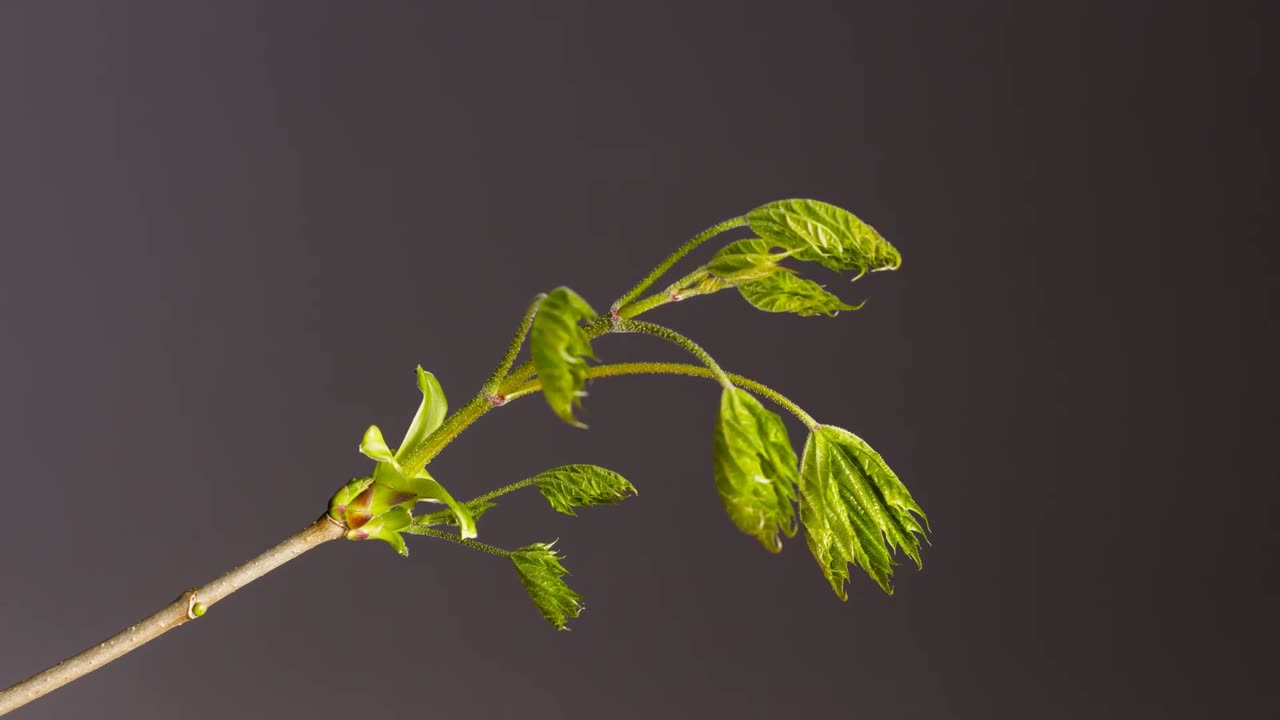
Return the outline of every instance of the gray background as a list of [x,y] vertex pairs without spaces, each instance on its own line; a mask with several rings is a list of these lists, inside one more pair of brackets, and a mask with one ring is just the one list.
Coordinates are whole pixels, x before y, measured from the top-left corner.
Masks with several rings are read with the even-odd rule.
[[[798,3],[650,4],[7,2],[0,5],[0,422],[4,522],[0,556],[0,686],[96,641],[311,521],[337,486],[370,467],[354,448],[370,421],[398,434],[417,404],[412,367],[434,370],[458,406],[482,383],[534,293],[568,283],[601,308],[693,232],[773,198],[808,195],[846,206],[877,226],[904,253],[904,269],[851,285],[814,273],[865,310],[831,319],[762,315],[728,293],[655,312],[651,318],[687,331],[731,368],[779,387],[820,418],[859,432],[886,456],[930,514],[935,531],[922,574],[903,568],[892,599],[859,574],[844,605],[833,596],[800,540],[771,557],[731,527],[719,506],[709,468],[716,385],[685,379],[619,379],[592,385],[582,433],[561,423],[535,398],[487,416],[432,465],[454,492],[465,496],[569,461],[608,464],[640,486],[640,498],[569,519],[523,496],[483,519],[482,538],[506,546],[557,538],[589,608],[567,634],[548,629],[503,561],[423,538],[403,560],[381,544],[333,543],[246,589],[196,622],[18,713],[21,718],[434,717],[1207,717],[1277,705],[1272,679],[1277,545],[1275,445],[1275,234],[1270,137],[1280,122],[1262,100],[1276,85],[1263,71],[1264,4],[1084,3]],[[596,344],[606,361],[681,357],[655,340],[619,336]]]

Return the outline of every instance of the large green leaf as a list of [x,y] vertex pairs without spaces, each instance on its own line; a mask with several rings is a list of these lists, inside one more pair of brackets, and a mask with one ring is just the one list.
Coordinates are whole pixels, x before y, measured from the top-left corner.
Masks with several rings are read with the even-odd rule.
[[792,251],[796,259],[818,262],[833,270],[856,270],[860,272],[897,269],[901,263],[901,255],[876,230],[845,210],[823,202],[805,199],[791,199],[766,204],[751,211],[747,216],[751,229],[764,238]]
[[598,466],[586,464],[575,464],[555,468],[542,472],[531,480],[556,511],[573,516],[573,508],[597,505],[615,504],[636,491],[632,484],[616,472]]
[[859,566],[888,593],[892,593],[893,554],[900,550],[921,567],[920,540],[925,537],[924,514],[907,489],[877,453],[858,437],[838,427],[823,425],[813,431],[806,442],[800,472],[800,515],[809,547],[827,579],[841,600],[847,599],[845,584],[849,577],[848,564]]
[[797,460],[781,418],[763,407],[752,395],[738,388],[727,388],[723,391],[715,430],[713,461],[717,487],[727,513],[742,531],[757,538],[768,551],[777,552],[781,550],[780,531],[789,537],[795,534],[795,484],[797,480]]
[[726,282],[734,284],[766,278],[786,268],[782,268],[776,263],[792,254],[788,252],[772,253],[777,244],[762,238],[748,238],[730,243],[715,254],[706,267],[713,275]]
[[528,594],[548,622],[558,630],[564,630],[568,619],[578,617],[583,608],[582,597],[568,587],[562,579],[568,572],[561,563],[561,558],[552,548],[553,543],[536,543],[511,552],[510,557]]
[[574,417],[573,409],[581,404],[580,397],[585,395],[584,388],[587,369],[586,359],[594,359],[588,336],[578,322],[596,318],[596,313],[580,296],[567,287],[561,287],[549,292],[540,305],[534,318],[530,334],[531,355],[545,397],[552,410],[565,421],[577,427],[586,427]]
[[862,305],[850,306],[815,282],[787,273],[775,273],[763,279],[739,285],[738,289],[744,298],[756,308],[769,312],[791,312],[806,317],[822,314],[833,316],[840,311],[857,310]]
[[442,424],[447,412],[447,401],[441,385],[433,374],[418,366],[416,371],[418,385],[423,395],[423,400],[409,427],[403,440],[395,455],[397,461],[402,460],[407,450],[420,444]]

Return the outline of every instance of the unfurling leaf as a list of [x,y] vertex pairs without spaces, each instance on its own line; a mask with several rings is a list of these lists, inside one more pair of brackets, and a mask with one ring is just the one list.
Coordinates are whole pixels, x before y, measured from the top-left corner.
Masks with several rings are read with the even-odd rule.
[[738,289],[744,298],[756,308],[769,312],[792,312],[806,317],[822,314],[833,316],[841,310],[858,310],[861,306],[848,305],[813,281],[801,278],[789,273],[775,273],[763,279],[739,285]]
[[412,479],[412,487],[415,494],[421,499],[446,504],[455,517],[461,537],[465,539],[477,537],[475,518],[467,507],[456,501],[444,487],[423,470]]
[[545,397],[552,410],[565,421],[577,427],[586,427],[574,417],[573,409],[581,404],[580,398],[585,394],[584,389],[587,368],[586,359],[594,359],[588,336],[578,322],[596,318],[594,310],[578,294],[566,287],[560,287],[548,293],[539,306],[533,321],[530,336],[531,355]]
[[869,271],[898,269],[902,259],[895,248],[872,228],[847,211],[827,203],[804,199],[791,199],[766,204],[751,211],[747,216],[751,229],[764,238],[792,251],[795,258],[805,261],[816,261],[833,270],[857,270],[860,274]]
[[417,446],[441,425],[447,411],[447,401],[441,385],[434,375],[420,366],[416,369],[418,386],[424,397],[417,412],[411,423],[401,444],[395,455],[397,461],[402,460],[407,449]]
[[568,572],[561,563],[561,558],[552,548],[553,543],[536,543],[511,552],[510,557],[528,594],[548,622],[558,630],[564,630],[568,619],[578,617],[583,608],[582,597],[568,587],[562,579]]
[[706,266],[713,275],[727,283],[734,284],[759,280],[775,274],[780,270],[787,271],[776,264],[789,256],[790,252],[775,253],[770,251],[778,245],[762,238],[749,238],[731,243],[720,250]]
[[392,452],[385,442],[382,432],[376,425],[371,425],[364,433],[359,449],[361,453],[378,462],[394,462],[394,457]]
[[800,473],[800,513],[809,547],[827,579],[841,600],[847,599],[845,584],[849,577],[848,563],[860,567],[888,593],[892,594],[892,554],[900,550],[921,567],[920,541],[926,534],[920,522],[926,517],[906,488],[878,454],[857,436],[838,427],[823,425],[813,431],[806,442]]
[[597,505],[615,504],[636,491],[632,484],[616,472],[595,465],[579,464],[559,467],[545,471],[534,477],[533,482],[554,509],[559,512],[574,516],[573,508]]
[[790,537],[795,534],[795,484],[797,480],[797,460],[781,418],[761,405],[752,395],[738,388],[726,388],[723,392],[715,431],[713,460],[717,487],[727,513],[742,531],[757,538],[768,551],[777,552],[781,550],[780,531]]
[[456,520],[463,538],[476,537],[474,517],[470,510],[459,503],[421,466],[422,460],[409,467],[399,462],[442,424],[447,408],[443,390],[434,376],[418,366],[417,379],[423,399],[399,449],[393,452],[388,446],[380,429],[375,425],[369,426],[362,439],[359,452],[376,461],[372,476],[349,482],[330,499],[329,515],[347,527],[346,538],[353,540],[376,538],[389,542],[402,554],[408,554],[400,533],[412,523],[410,511],[419,500],[445,503]]

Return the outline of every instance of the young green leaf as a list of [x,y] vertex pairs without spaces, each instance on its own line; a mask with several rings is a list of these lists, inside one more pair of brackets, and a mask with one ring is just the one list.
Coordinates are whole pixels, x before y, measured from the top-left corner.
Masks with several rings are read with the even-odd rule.
[[770,252],[777,244],[761,238],[748,238],[731,243],[720,250],[708,263],[706,267],[714,275],[725,282],[734,284],[753,281],[768,277],[783,269],[776,263],[792,254],[788,252],[776,253]]
[[594,310],[578,294],[566,287],[561,287],[549,292],[540,305],[534,318],[530,334],[531,356],[547,402],[556,414],[570,424],[579,427],[586,427],[574,417],[573,408],[581,404],[580,397],[585,395],[584,388],[587,369],[586,359],[594,359],[588,336],[578,322],[596,318]]
[[447,401],[442,387],[433,374],[418,366],[416,371],[418,385],[423,395],[423,400],[409,427],[403,440],[395,455],[397,461],[402,459],[407,450],[417,446],[441,425],[447,411]]
[[926,533],[920,522],[925,516],[908,491],[879,455],[857,436],[838,427],[823,425],[811,432],[804,449],[800,473],[800,513],[809,547],[827,579],[841,600],[847,599],[845,584],[849,577],[848,564],[859,566],[888,593],[892,594],[892,554],[899,549],[921,567],[920,540]]
[[806,317],[822,314],[833,316],[843,310],[858,310],[862,305],[848,305],[813,281],[798,277],[789,273],[775,273],[763,279],[739,285],[738,289],[744,299],[757,308],[769,312],[791,312]]
[[450,493],[424,470],[413,478],[413,490],[419,498],[447,505],[454,515],[460,530],[461,538],[468,539],[476,537],[477,533],[475,523],[475,518],[468,508],[454,499]]
[[764,238],[793,251],[796,258],[805,261],[816,261],[833,270],[856,270],[860,272],[897,269],[901,263],[901,255],[876,230],[841,208],[815,200],[791,199],[766,204],[751,211],[747,216],[751,229]]
[[558,630],[564,630],[568,619],[578,617],[583,608],[582,597],[568,587],[562,579],[568,572],[561,563],[561,558],[552,548],[553,543],[536,543],[511,552],[510,557],[528,594],[548,622]]
[[385,462],[389,463],[394,462],[394,457],[392,452],[385,442],[382,432],[376,425],[370,425],[364,434],[359,448],[360,452],[370,458],[380,463]]
[[781,551],[780,531],[790,537],[795,534],[795,484],[797,480],[797,460],[781,418],[763,407],[752,395],[738,388],[726,388],[723,392],[715,431],[713,460],[717,488],[728,515],[742,531],[757,538],[768,551]]
[[545,471],[531,479],[555,511],[574,516],[573,508],[609,504],[615,504],[636,491],[632,484],[616,472],[595,465],[579,464],[559,467]]

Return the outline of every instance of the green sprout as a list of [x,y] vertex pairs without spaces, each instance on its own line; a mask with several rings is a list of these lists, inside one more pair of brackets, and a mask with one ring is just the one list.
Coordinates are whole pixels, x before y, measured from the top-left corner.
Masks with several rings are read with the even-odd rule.
[[[553,542],[535,542],[511,551],[479,541],[481,520],[506,494],[536,487],[554,511],[572,516],[581,508],[612,505],[636,495],[636,487],[616,472],[594,465],[566,464],[460,502],[427,469],[440,452],[484,415],[522,397],[540,393],[556,417],[577,428],[587,380],[628,375],[682,375],[716,380],[722,387],[709,471],[731,523],[773,553],[801,531],[822,573],[840,599],[845,601],[851,566],[860,568],[888,594],[899,552],[919,567],[928,526],[923,510],[878,453],[850,431],[819,422],[791,400],[763,384],[726,370],[695,341],[668,327],[635,318],[663,306],[732,288],[760,311],[825,317],[858,309],[799,273],[807,264],[854,275],[899,268],[902,256],[880,234],[849,212],[819,201],[796,199],[769,203],[710,228],[680,247],[600,315],[575,291],[560,286],[532,299],[503,358],[471,400],[449,414],[444,389],[434,375],[418,366],[415,379],[422,398],[400,442],[392,448],[379,425],[369,425],[357,447],[373,464],[368,474],[342,485],[329,499],[327,512],[315,523],[254,559],[177,600],[126,631],[0,693],[0,716],[203,614],[208,608],[240,587],[315,546],[342,537],[352,541],[381,540],[401,555],[410,554],[406,534],[444,540],[509,560],[534,605],[554,628],[563,629],[583,611],[582,597],[565,583],[566,569]],[[606,334],[646,334],[668,341],[688,352],[698,364],[656,362],[597,364],[592,343]],[[753,235],[727,243],[704,264],[658,290],[645,294],[686,255],[724,232],[746,227]],[[774,404],[799,419],[809,434],[798,456],[783,419],[760,400]],[[516,364],[527,341],[530,359]]]

